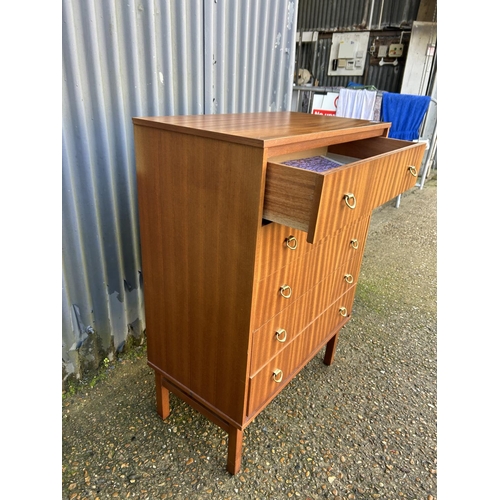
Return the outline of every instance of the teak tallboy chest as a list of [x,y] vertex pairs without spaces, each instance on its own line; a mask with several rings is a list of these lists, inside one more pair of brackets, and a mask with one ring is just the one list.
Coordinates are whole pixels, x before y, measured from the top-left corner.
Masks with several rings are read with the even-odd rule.
[[[311,359],[326,345],[324,361],[328,366],[333,360],[340,330],[349,319],[372,210],[415,185],[425,145],[386,138],[391,124],[290,112],[133,118],[134,127],[147,336],[148,364],[155,370],[157,410],[163,419],[169,416],[169,390],[228,432],[227,470],[235,475],[241,466],[243,430]],[[299,158],[306,167],[317,156],[338,160],[342,165],[323,172],[286,164]]]

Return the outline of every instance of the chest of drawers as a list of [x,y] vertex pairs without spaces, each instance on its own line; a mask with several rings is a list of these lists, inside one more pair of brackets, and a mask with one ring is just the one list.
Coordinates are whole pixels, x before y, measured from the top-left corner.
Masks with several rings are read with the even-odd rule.
[[[148,363],[155,371],[157,410],[162,419],[169,416],[169,392],[173,392],[228,433],[227,470],[235,475],[241,466],[243,431],[282,389],[326,344],[325,365],[332,364],[341,327],[349,320],[372,209],[383,204],[414,185],[424,151],[424,145],[386,138],[390,124],[289,112],[221,115],[133,118],[134,128],[146,322]],[[289,164],[299,159],[307,167],[318,156],[339,160],[343,164],[322,173]]]

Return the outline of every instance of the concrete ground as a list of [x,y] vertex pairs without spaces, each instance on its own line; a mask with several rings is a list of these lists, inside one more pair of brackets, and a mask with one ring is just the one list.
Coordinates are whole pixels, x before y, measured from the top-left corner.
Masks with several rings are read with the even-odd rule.
[[83,386],[77,394],[62,399],[62,499],[69,500],[121,498],[154,499],[324,499],[404,499],[433,500],[437,498],[437,389],[436,384],[437,314],[437,181],[437,176],[427,181],[423,189],[414,188],[403,194],[399,209],[391,201],[373,212],[351,320],[341,331],[336,358],[331,368],[322,364],[322,350],[254,421],[245,431],[241,473],[233,476],[226,472],[227,436],[224,432],[171,394],[171,416],[163,422],[156,413],[154,374],[147,366],[144,349],[138,349],[136,357],[121,358],[110,364],[102,380],[93,386]]

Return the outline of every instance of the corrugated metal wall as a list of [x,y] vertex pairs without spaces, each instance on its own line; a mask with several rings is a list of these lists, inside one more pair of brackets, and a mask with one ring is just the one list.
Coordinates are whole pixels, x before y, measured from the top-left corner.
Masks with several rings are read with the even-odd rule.
[[417,19],[421,0],[300,0],[299,5],[297,28],[298,32],[319,31],[319,37],[317,45],[310,43],[302,44],[299,53],[298,67],[307,69],[312,72],[318,81],[318,85],[326,87],[346,86],[351,82],[374,86],[378,89],[393,92],[399,92],[401,85],[404,69],[404,65],[392,66],[381,66],[368,64],[363,76],[327,76],[332,32],[371,31],[369,46],[376,37],[389,39],[402,36],[402,41],[408,45],[412,22]]
[[[320,38],[316,47],[312,44],[303,44],[302,50],[299,60],[299,67],[308,69],[313,67],[314,55],[314,51],[316,51],[316,58],[314,76],[318,81],[319,87],[345,87],[351,82],[367,85],[372,85],[378,89],[390,92],[399,92],[400,90],[404,72],[404,65],[400,63],[397,67],[389,66],[383,66],[367,64],[363,76],[331,76],[327,75],[331,45],[331,37],[327,38]],[[386,37],[393,39],[395,35],[387,32],[385,34],[379,33],[370,35],[369,45],[375,37],[379,37],[379,39]],[[410,31],[404,34],[403,41],[408,45],[410,37]],[[399,35],[395,36],[399,39]]]
[[349,31],[357,29],[372,30],[389,28],[398,28],[409,25],[417,16],[421,0],[300,0],[297,25],[297,29],[307,31]]
[[96,368],[105,356],[111,358],[131,340],[142,342],[145,328],[141,275],[141,260],[138,227],[132,116],[201,114],[289,110],[291,105],[297,21],[297,0],[150,0],[136,1],[62,0],[63,89],[62,124],[63,208],[62,340],[63,380],[72,375],[78,378],[88,369]]

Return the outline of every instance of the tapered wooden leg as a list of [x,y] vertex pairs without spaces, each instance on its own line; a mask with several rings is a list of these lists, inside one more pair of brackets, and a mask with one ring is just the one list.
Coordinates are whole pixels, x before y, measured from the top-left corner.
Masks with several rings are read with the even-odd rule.
[[169,416],[170,412],[169,399],[169,392],[167,388],[162,384],[162,375],[155,371],[156,395],[157,411],[161,418],[165,419]]
[[228,472],[234,475],[238,473],[240,469],[241,465],[242,453],[242,445],[243,431],[234,427],[230,427],[228,434],[228,447],[227,468]]
[[336,332],[338,333],[330,339],[326,346],[326,350],[324,358],[324,364],[328,365],[328,366],[332,364],[333,362],[337,346],[339,335],[340,332]]

